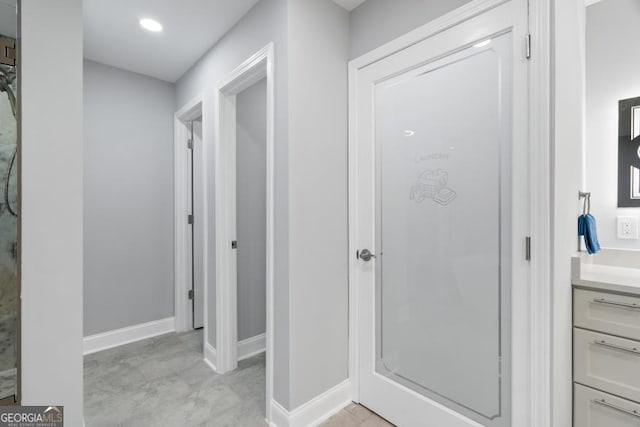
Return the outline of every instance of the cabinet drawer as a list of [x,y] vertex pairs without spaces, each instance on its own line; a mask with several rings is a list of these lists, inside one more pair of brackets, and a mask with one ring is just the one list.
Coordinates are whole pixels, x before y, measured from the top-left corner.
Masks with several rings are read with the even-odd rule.
[[640,405],[636,403],[576,384],[574,386],[574,427],[637,427],[640,423]]
[[636,401],[640,401],[640,342],[630,340],[599,333],[574,328],[574,380],[579,383]]
[[574,289],[574,325],[580,327],[638,340],[640,340],[640,297],[627,296],[602,292]]

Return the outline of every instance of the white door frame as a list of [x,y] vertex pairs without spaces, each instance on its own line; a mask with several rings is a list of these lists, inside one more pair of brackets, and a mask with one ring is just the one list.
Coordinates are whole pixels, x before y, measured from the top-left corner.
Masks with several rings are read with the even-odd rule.
[[[513,393],[528,393],[525,398],[531,405],[525,416],[529,427],[545,427],[550,425],[552,393],[550,384],[551,374],[551,328],[550,221],[551,191],[550,136],[550,0],[529,0],[529,30],[531,34],[531,55],[529,69],[530,169],[531,176],[536,178],[530,180],[530,205],[532,248],[530,301],[529,310],[530,335],[528,345],[535,350],[527,362],[530,390],[513,389]],[[355,196],[357,187],[358,168],[356,152],[358,143],[357,117],[358,77],[361,70],[365,67],[467,20],[507,2],[509,0],[475,0],[354,60],[349,62],[349,212],[349,333],[350,339],[349,374],[354,402],[360,400],[358,364],[359,357],[358,338],[358,292],[356,288],[356,272],[359,267],[354,255],[358,249],[355,219],[358,209]],[[525,40],[521,54],[525,54]]]
[[191,302],[188,297],[188,292],[191,288],[192,274],[191,261],[192,253],[190,241],[191,235],[190,226],[187,221],[188,216],[191,212],[190,190],[191,172],[188,166],[188,149],[186,145],[191,136],[186,126],[186,122],[202,117],[203,135],[201,145],[192,149],[198,150],[195,158],[202,163],[202,194],[196,195],[202,198],[202,208],[200,212],[193,212],[194,216],[202,228],[202,232],[197,237],[202,239],[202,254],[204,290],[202,301],[204,308],[204,320],[205,338],[207,329],[207,284],[208,270],[207,266],[208,252],[208,241],[207,237],[208,222],[207,191],[207,152],[210,141],[209,132],[209,124],[205,115],[204,94],[199,94],[174,114],[174,248],[175,328],[177,332],[184,332],[192,329],[193,321],[193,312]]
[[236,215],[235,196],[236,184],[236,95],[264,78],[267,83],[266,190],[266,360],[266,396],[267,420],[271,420],[269,403],[273,394],[273,359],[272,355],[273,335],[273,283],[274,261],[274,108],[275,104],[274,91],[274,44],[270,43],[248,59],[231,73],[218,87],[215,94],[217,110],[215,149],[215,184],[216,286],[216,334],[217,368],[219,373],[224,373],[237,368],[237,270],[236,251],[231,249],[231,242],[236,239],[235,231]]

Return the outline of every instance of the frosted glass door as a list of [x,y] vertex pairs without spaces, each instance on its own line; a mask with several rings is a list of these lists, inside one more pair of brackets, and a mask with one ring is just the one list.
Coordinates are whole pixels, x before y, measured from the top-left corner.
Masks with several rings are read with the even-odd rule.
[[496,425],[508,413],[510,328],[511,154],[511,33],[467,49],[439,63],[411,71],[376,85],[374,102],[376,159],[375,236],[378,255],[376,262],[376,372],[485,425]]

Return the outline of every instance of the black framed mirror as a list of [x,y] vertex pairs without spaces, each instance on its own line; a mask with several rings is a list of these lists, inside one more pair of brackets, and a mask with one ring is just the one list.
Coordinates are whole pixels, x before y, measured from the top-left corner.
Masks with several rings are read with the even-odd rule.
[[640,207],[640,97],[628,99],[619,101],[619,127],[618,150],[618,207]]

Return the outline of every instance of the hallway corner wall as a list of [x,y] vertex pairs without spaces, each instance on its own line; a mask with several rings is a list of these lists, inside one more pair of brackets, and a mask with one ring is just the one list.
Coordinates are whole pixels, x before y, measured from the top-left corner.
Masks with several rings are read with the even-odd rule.
[[[226,77],[246,60],[268,44],[273,41],[275,54],[275,189],[274,193],[275,225],[275,239],[274,298],[275,302],[274,319],[274,379],[274,399],[283,406],[288,407],[290,402],[289,327],[289,198],[288,107],[288,69],[287,64],[288,46],[287,39],[288,29],[287,0],[261,0],[218,42],[193,65],[176,83],[177,108],[180,108],[200,93],[205,93],[204,109],[210,113],[204,119],[214,121],[217,113],[213,93]],[[208,239],[209,243],[208,288],[208,333],[207,342],[215,347],[216,338],[215,305],[215,229],[210,225]],[[209,224],[214,224],[215,194],[210,190],[208,202]],[[208,177],[208,189],[215,189],[214,174],[212,170]],[[210,149],[207,161],[209,165],[214,165],[214,150]]]
[[84,133],[84,256],[84,335],[87,336],[173,317],[174,313],[174,254],[173,115],[175,111],[175,88],[173,84],[85,59],[84,64],[83,111]]
[[572,421],[572,312],[571,257],[577,253],[577,222],[580,206],[577,195],[582,185],[582,158],[584,138],[585,96],[585,0],[552,0],[552,71],[551,117],[552,131],[551,139],[552,173],[552,252],[551,257],[552,279],[552,379],[552,426],[557,427],[571,426]]
[[[83,31],[82,0],[29,0],[21,2],[19,52],[21,97],[21,152],[22,290],[22,347],[21,356],[23,405],[64,405],[65,425],[83,426],[82,289],[83,250],[82,245],[82,192],[83,148],[82,125],[82,71]],[[52,48],[54,39],[56,45],[64,48]]]
[[289,79],[290,239],[290,294],[291,340],[290,344],[291,386],[291,409],[295,408],[348,379],[348,342],[348,178],[347,174],[348,152],[348,95],[347,68],[349,41],[349,14],[330,0],[297,0],[289,2]]

